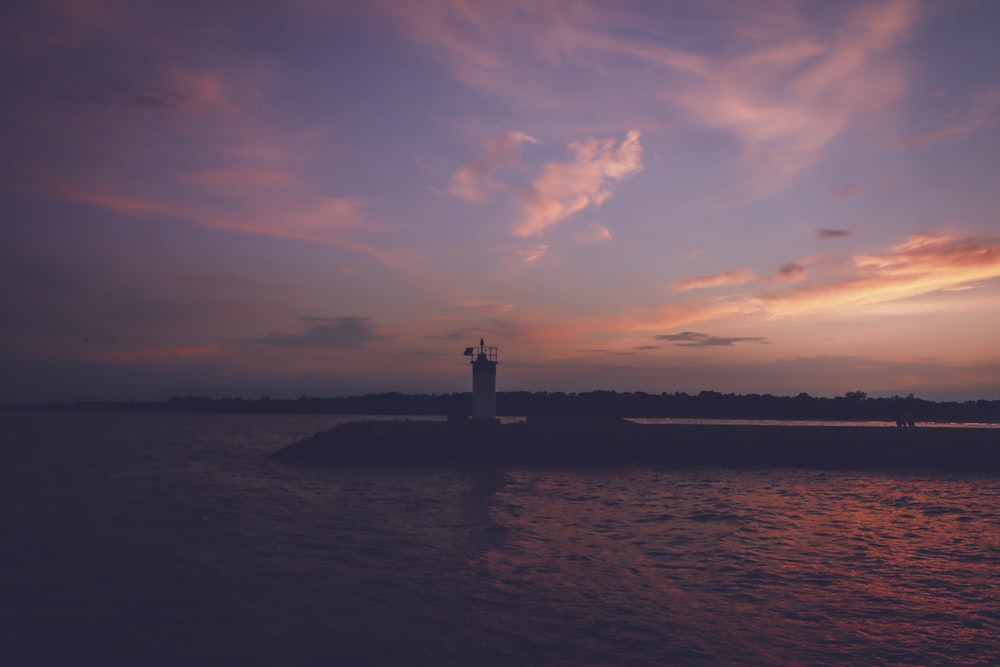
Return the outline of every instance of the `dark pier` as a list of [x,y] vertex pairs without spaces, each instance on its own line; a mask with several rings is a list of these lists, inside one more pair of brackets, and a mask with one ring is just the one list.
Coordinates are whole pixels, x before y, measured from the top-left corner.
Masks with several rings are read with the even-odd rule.
[[619,419],[535,418],[516,424],[415,421],[363,421],[346,423],[293,444],[273,455],[280,461],[329,464],[486,464],[571,467],[622,465],[651,465],[752,468],[781,467],[824,469],[951,471],[1000,474],[1000,429],[947,427],[903,428],[876,426],[687,424],[641,424]]

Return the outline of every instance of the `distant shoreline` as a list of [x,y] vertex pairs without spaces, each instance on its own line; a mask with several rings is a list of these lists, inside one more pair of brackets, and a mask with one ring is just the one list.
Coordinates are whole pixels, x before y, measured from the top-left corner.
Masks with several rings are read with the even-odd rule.
[[[503,416],[595,416],[625,418],[663,418],[825,421],[870,421],[893,422],[904,418],[918,422],[1000,424],[1000,400],[929,401],[912,396],[871,398],[859,391],[831,398],[800,394],[794,397],[752,394],[723,394],[706,390],[698,394],[595,391],[577,393],[513,391],[497,393],[496,414]],[[118,401],[82,401],[73,403],[0,406],[0,411],[152,412],[215,413],[455,416],[468,415],[472,395],[467,392],[447,394],[404,394],[391,392],[346,397],[282,399],[263,397],[255,399],[231,398],[216,399],[194,396],[176,397],[163,401],[122,402]]]

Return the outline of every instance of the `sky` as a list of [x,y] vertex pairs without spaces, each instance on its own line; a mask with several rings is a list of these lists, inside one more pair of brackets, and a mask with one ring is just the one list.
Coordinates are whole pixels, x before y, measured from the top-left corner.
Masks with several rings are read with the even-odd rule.
[[478,0],[264,1],[35,0],[5,4],[0,23],[0,306],[0,403],[165,399],[171,396],[256,397],[336,396],[388,391],[436,393],[470,390],[471,372],[463,349],[480,341],[499,347],[497,390],[699,392],[915,395],[935,401],[1000,398],[1000,4],[991,0],[812,2]]

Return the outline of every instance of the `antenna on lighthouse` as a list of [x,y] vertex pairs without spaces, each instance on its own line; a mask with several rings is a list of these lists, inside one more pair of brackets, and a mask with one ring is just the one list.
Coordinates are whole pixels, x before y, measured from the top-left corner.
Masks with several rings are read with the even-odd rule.
[[498,362],[498,348],[493,346],[486,346],[482,337],[478,347],[470,347],[465,349],[464,355],[472,357],[471,361],[473,377],[472,404],[472,419],[477,420],[496,420],[495,409],[495,403],[496,391],[495,387],[496,377],[496,369]]

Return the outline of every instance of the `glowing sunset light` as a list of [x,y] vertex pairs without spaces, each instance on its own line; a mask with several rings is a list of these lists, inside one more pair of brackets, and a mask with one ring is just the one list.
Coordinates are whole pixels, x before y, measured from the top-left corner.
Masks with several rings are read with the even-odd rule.
[[198,7],[142,0],[136,2],[20,3],[4,15],[0,53],[5,94],[2,164],[0,403],[211,396],[329,396],[377,391],[448,392],[468,389],[462,349],[483,337],[504,351],[497,390],[727,391],[830,395],[861,389],[874,396],[917,391],[928,399],[968,399],[1000,395],[1000,189],[1000,76],[982,63],[997,61],[996,3],[909,0],[749,3],[399,1],[276,3],[200,3]]
[[1000,278],[1000,240],[967,238],[955,239],[943,236],[915,235],[907,241],[893,248],[885,255],[857,256],[854,261],[859,273],[856,277],[838,282],[806,286],[785,296],[763,297],[759,303],[773,315],[790,315],[819,310],[834,311],[838,309],[868,306],[895,300],[915,297],[941,290],[963,290],[981,282]]

